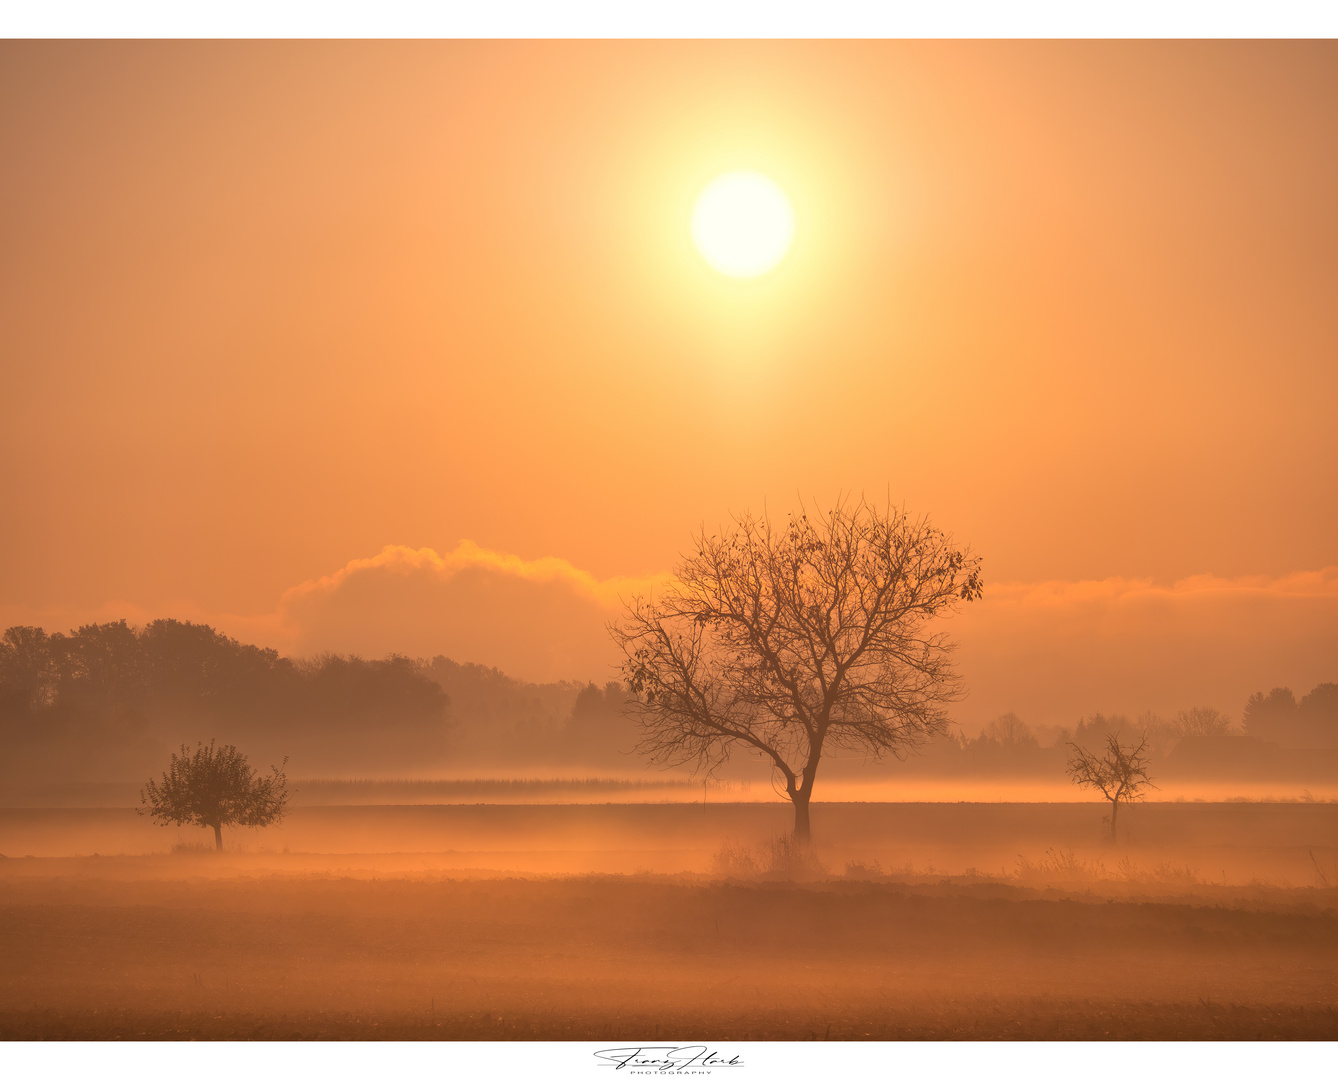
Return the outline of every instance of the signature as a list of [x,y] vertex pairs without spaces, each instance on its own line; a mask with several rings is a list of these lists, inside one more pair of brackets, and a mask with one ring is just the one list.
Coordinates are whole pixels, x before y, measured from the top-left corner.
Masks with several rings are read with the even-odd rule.
[[741,1067],[745,1064],[740,1056],[723,1057],[703,1045],[685,1046],[644,1046],[607,1049],[595,1052],[594,1057],[601,1059],[601,1065],[613,1065],[616,1071],[624,1068],[651,1069],[661,1072],[676,1072],[711,1067]]

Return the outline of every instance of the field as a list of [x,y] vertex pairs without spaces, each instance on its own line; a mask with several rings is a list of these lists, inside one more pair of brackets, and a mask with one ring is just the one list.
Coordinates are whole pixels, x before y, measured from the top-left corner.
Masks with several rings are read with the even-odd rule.
[[200,848],[204,833],[157,829],[125,808],[0,809],[0,1033],[9,1038],[734,1039],[1334,1039],[1338,1027],[1338,804],[1153,802],[1131,810],[1128,837],[1115,847],[1100,842],[1100,804],[832,803],[814,807],[817,865],[788,857],[785,806],[765,803],[641,803],[298,806],[282,830],[229,835],[223,856]]

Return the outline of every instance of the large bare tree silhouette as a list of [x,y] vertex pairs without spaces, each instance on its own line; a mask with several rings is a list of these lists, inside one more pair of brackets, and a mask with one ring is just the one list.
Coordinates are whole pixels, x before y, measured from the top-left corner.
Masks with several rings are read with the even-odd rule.
[[953,643],[933,628],[935,618],[981,596],[980,560],[927,522],[894,508],[879,509],[861,499],[812,518],[801,511],[780,528],[764,517],[742,516],[722,535],[697,534],[693,552],[676,568],[673,582],[653,597],[635,597],[610,632],[624,654],[623,677],[635,697],[630,707],[643,728],[640,749],[664,764],[691,764],[710,773],[742,747],[769,759],[795,809],[794,834],[804,841],[810,837],[810,804],[820,760],[827,749],[857,749],[875,758],[905,755],[946,727],[944,705],[959,693],[950,662]]

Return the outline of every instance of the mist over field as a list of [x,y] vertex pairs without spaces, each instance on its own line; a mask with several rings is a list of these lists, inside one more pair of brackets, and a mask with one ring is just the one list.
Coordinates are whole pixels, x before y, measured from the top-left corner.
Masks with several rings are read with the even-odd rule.
[[823,804],[815,807],[815,850],[800,861],[785,845],[787,814],[779,804],[595,803],[299,807],[281,830],[228,835],[229,851],[217,856],[188,832],[153,839],[129,811],[0,812],[5,842],[43,854],[0,861],[6,947],[0,1021],[8,1038],[271,1038],[656,1039],[1333,1038],[1337,1033],[1338,804],[1174,803],[1136,807],[1129,837],[1116,847],[1100,843],[1099,807],[1091,804]]
[[[134,628],[124,620],[51,633],[40,627],[11,626],[0,638],[0,739],[7,751],[0,759],[0,801],[43,799],[42,789],[80,783],[135,783],[162,769],[170,752],[197,741],[235,743],[262,764],[288,759],[290,774],[307,778],[622,777],[685,783],[692,770],[664,774],[636,751],[641,732],[627,709],[631,696],[621,681],[531,683],[482,665],[390,655],[378,660],[328,653],[308,658],[282,657],[276,650],[241,643],[206,625],[167,619]],[[1251,695],[1234,715],[1192,703],[1170,715],[1082,713],[1063,724],[1032,724],[1010,712],[974,731],[953,722],[910,756],[873,764],[866,755],[835,752],[822,765],[823,779],[840,782],[850,798],[858,789],[950,798],[954,790],[1064,791],[1067,743],[1094,747],[1108,733],[1146,735],[1163,784],[1159,797],[1314,794],[1338,785],[1338,685],[1326,683],[1297,694],[1284,687]],[[768,786],[766,763],[743,750],[714,775]]]
[[[813,845],[794,846],[788,804],[761,762],[740,755],[712,776],[650,766],[638,753],[624,684],[532,683],[447,659],[284,658],[190,623],[161,622],[137,629],[120,622],[49,635],[30,627],[7,631],[0,656],[6,770],[0,793],[0,897],[7,943],[0,1023],[7,1038],[191,1038],[597,1039],[625,1037],[744,1039],[1335,1038],[1338,1029],[1338,786],[1328,685],[1301,695],[1263,692],[1244,704],[1247,728],[1205,706],[1164,718],[1086,715],[1068,729],[1034,728],[1009,713],[972,735],[952,727],[900,763],[837,756],[825,763],[816,792]],[[172,746],[208,737],[238,742],[260,763],[291,754],[292,803],[283,820],[262,828],[225,827],[221,854],[199,826],[161,826],[136,812],[145,780],[161,771]],[[1155,792],[1124,809],[1117,841],[1106,836],[1107,805],[1065,776],[1069,744],[1095,746],[1109,733],[1153,738]]]

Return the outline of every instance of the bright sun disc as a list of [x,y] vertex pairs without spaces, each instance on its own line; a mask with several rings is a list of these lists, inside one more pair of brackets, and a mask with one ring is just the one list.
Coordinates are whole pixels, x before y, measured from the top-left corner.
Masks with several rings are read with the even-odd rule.
[[783,258],[792,243],[794,232],[794,215],[787,196],[772,180],[756,172],[738,171],[721,176],[706,187],[693,207],[691,230],[695,244],[708,263],[721,273],[734,277],[753,277],[768,271]]

